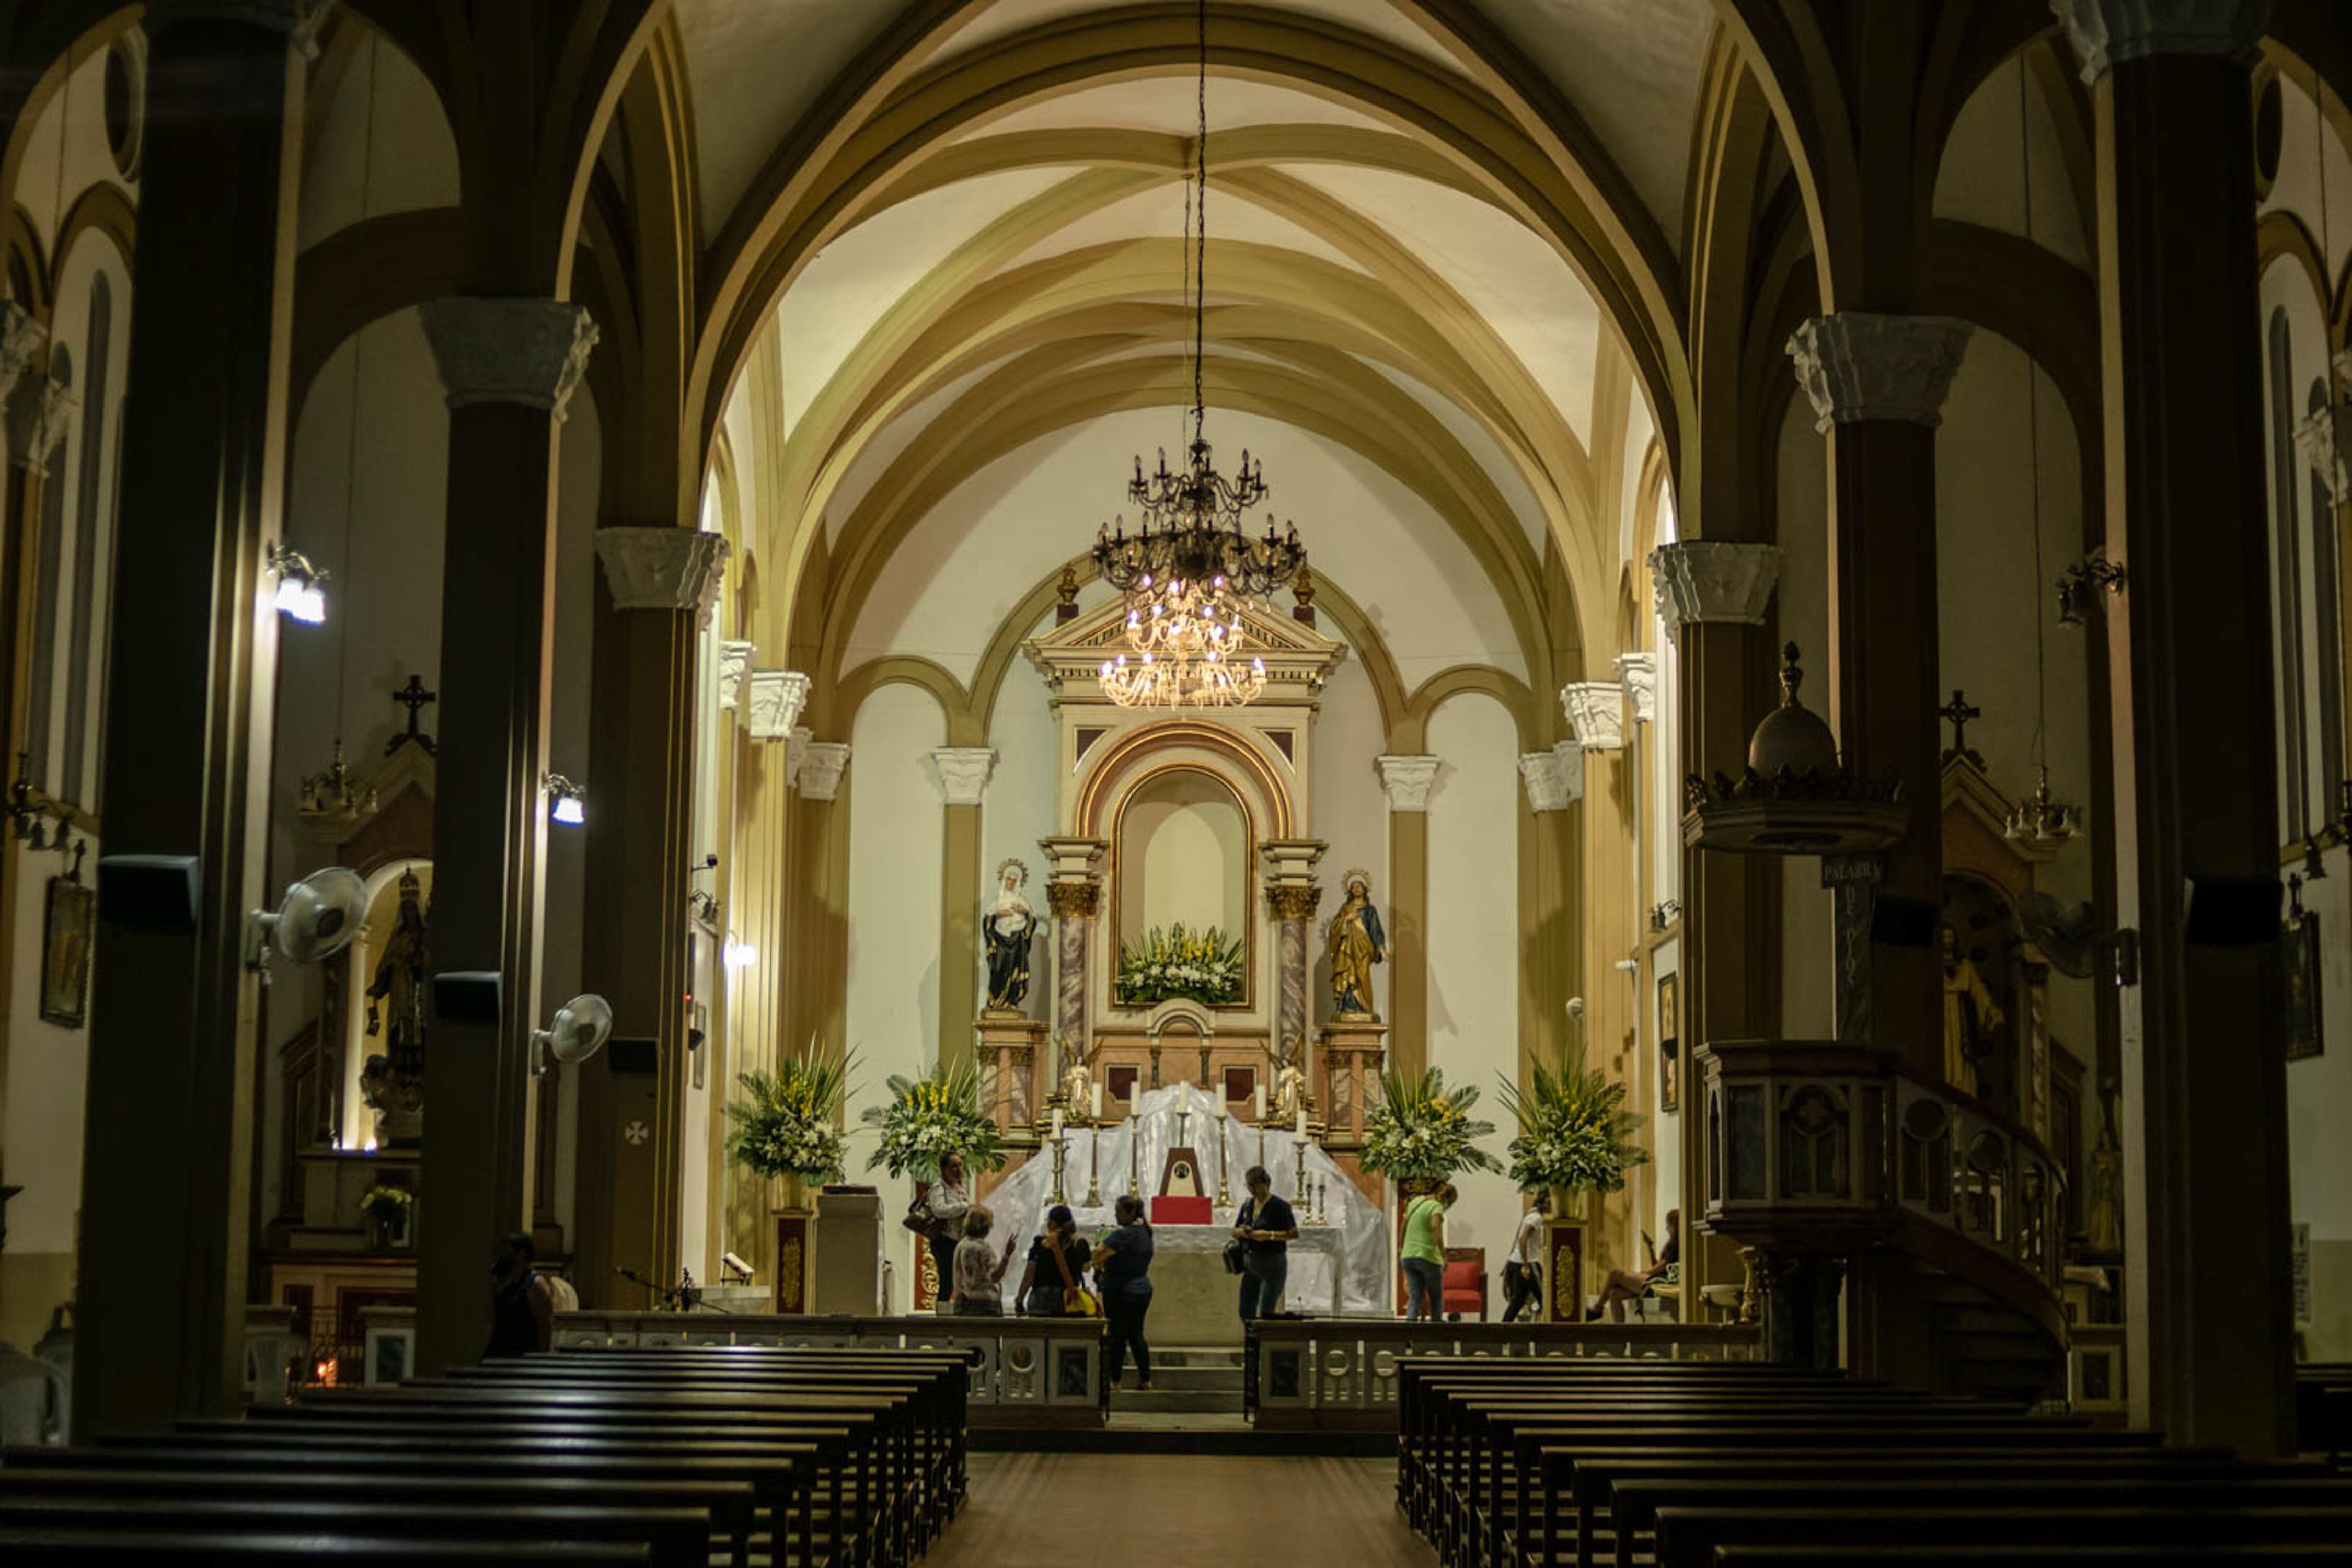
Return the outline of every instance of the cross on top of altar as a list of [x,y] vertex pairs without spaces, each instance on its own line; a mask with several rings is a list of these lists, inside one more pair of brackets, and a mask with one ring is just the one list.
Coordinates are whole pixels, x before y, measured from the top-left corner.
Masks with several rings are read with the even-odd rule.
[[438,692],[425,689],[419,675],[412,673],[405,685],[393,695],[392,700],[407,710],[406,731],[393,735],[384,751],[388,756],[412,742],[421,746],[426,753],[438,755],[436,739],[420,729],[421,709],[438,700]]
[[1976,750],[1966,743],[1965,730],[1968,723],[1982,716],[1982,709],[1966,702],[1961,689],[1955,688],[1949,702],[1937,710],[1937,715],[1952,724],[1954,731],[1952,744],[1942,751],[1940,762],[1948,763],[1963,756],[1979,767],[1983,767],[1983,759]]

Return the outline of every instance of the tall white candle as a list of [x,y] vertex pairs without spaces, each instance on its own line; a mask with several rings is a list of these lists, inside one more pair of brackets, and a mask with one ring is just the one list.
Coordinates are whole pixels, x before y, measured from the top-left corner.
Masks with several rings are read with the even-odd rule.
[[1061,1136],[1064,1126],[1064,1110],[1057,1105],[1052,1109],[1051,1122],[1053,1135],[1056,1140]]
[[1295,1136],[1303,1141],[1307,1137],[1307,1110],[1302,1099],[1296,1108]]

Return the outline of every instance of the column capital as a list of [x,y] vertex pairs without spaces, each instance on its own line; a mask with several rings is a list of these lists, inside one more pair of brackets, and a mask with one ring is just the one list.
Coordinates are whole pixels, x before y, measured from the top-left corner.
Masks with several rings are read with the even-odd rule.
[[1561,810],[1580,799],[1583,786],[1583,750],[1574,742],[1562,741],[1549,750],[1520,754],[1518,764],[1531,809],[1538,814]]
[[1039,839],[1038,844],[1047,861],[1049,879],[1055,882],[1089,880],[1097,878],[1098,865],[1108,847],[1106,839],[1075,837],[1050,837]]
[[751,662],[756,652],[756,645],[751,640],[722,639],[719,644],[718,692],[719,705],[722,710],[730,710],[736,708],[751,668]]
[[1057,919],[1091,919],[1099,912],[1101,884],[1095,880],[1056,880],[1048,883],[1046,889],[1049,913]]
[[1564,684],[1559,694],[1565,713],[1583,751],[1614,751],[1624,745],[1624,689],[1619,681],[1580,681]]
[[49,375],[23,378],[5,401],[6,438],[10,460],[18,468],[46,473],[70,425],[72,411],[78,405],[78,396],[68,385]]
[[616,609],[695,610],[698,626],[707,626],[722,581],[722,566],[730,547],[719,533],[669,526],[605,526],[596,530],[593,543]]
[[935,749],[930,752],[943,802],[948,806],[977,807],[982,804],[998,756],[993,747],[968,748],[943,747]]
[[1834,425],[1875,421],[1908,422],[1934,428],[1973,329],[1956,318],[1843,311],[1810,319],[1800,325],[1786,344],[1800,384],[1817,413],[1816,430],[1826,434]]
[[794,730],[811,686],[811,679],[803,672],[782,669],[752,670],[749,678],[748,725],[751,738],[758,741],[801,740]]
[[31,363],[47,336],[47,325],[11,299],[0,296],[0,398],[5,398]]
[[1312,882],[1298,884],[1286,882],[1268,885],[1265,893],[1270,916],[1276,921],[1307,921],[1315,917],[1322,893],[1321,886]]
[[1623,686],[1627,703],[1637,724],[1650,722],[1655,718],[1657,657],[1654,652],[1637,652],[1616,656],[1613,665]]
[[512,404],[546,410],[560,423],[600,331],[583,307],[552,299],[510,296],[454,296],[427,300],[419,310],[451,409],[481,404]]
[[1426,813],[1442,759],[1433,754],[1385,754],[1376,757],[1376,765],[1391,812]]
[[805,798],[834,801],[845,771],[850,760],[851,746],[846,742],[830,742],[801,739],[806,731],[794,731],[791,772],[793,783]]
[[1776,545],[1735,542],[1695,541],[1659,545],[1650,555],[1656,612],[1672,632],[1690,623],[1725,623],[1761,626],[1777,581],[1782,552]]
[[2221,58],[2251,68],[2259,58],[2259,44],[2268,21],[2270,0],[2051,0],[2051,8],[2075,49],[2084,82],[2094,83],[2116,64],[2167,56]]
[[2331,403],[2297,421],[2293,428],[2296,446],[2315,478],[2326,487],[2332,500],[2340,502],[2352,498],[2352,404]]

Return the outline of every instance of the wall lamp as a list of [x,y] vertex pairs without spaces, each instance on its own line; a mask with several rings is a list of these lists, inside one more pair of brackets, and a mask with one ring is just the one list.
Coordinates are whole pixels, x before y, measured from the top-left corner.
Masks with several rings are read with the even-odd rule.
[[289,618],[310,625],[321,624],[327,616],[323,586],[331,574],[313,565],[302,552],[280,542],[268,545],[266,566],[277,580],[275,604],[278,610]]
[[551,799],[550,819],[556,823],[575,826],[584,823],[585,788],[561,774],[549,774],[542,788]]
[[1678,900],[1669,899],[1653,907],[1650,912],[1650,929],[1654,931],[1664,931],[1682,917],[1682,906]]
[[2127,578],[2124,567],[2110,561],[2102,550],[2064,569],[2057,580],[2059,625],[2074,627],[2082,627],[2099,608],[2098,589],[2111,595],[2120,595]]

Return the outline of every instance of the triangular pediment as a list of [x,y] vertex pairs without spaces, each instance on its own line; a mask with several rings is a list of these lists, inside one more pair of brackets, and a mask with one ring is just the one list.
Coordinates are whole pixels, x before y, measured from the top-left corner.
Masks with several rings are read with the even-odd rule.
[[2011,840],[2005,830],[2015,805],[1991,780],[1984,768],[1969,755],[1952,756],[1942,764],[1940,785],[1940,818],[1944,864],[1947,870],[1971,870],[2016,895],[2032,887],[2034,868],[2055,858],[2056,847]]
[[[1242,657],[1263,659],[1267,669],[1269,698],[1312,699],[1349,652],[1346,644],[1265,604],[1245,600],[1241,605]],[[1024,643],[1023,650],[1058,696],[1081,699],[1099,696],[1095,676],[1105,659],[1127,650],[1126,605],[1116,596]]]

